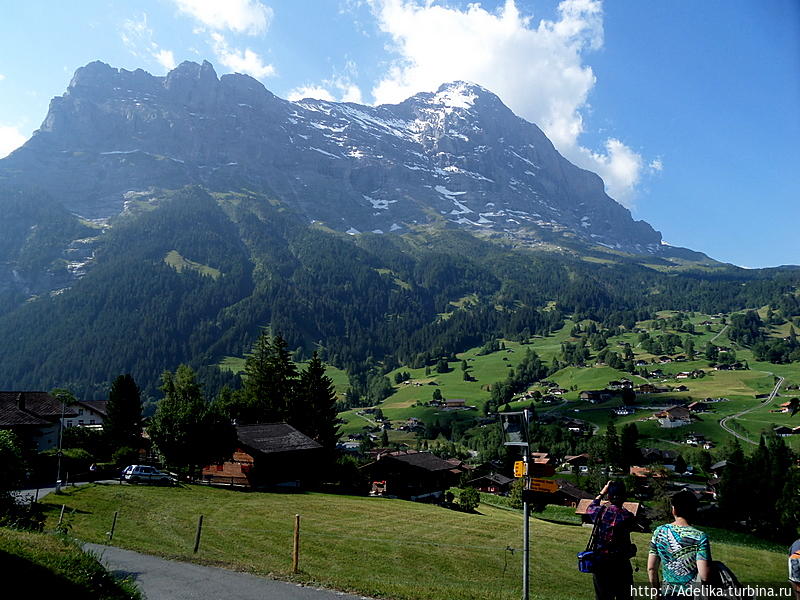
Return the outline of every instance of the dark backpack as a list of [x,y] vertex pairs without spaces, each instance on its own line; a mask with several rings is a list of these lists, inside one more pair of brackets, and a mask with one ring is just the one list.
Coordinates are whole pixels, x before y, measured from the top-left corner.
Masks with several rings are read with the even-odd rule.
[[[703,600],[714,598],[727,599],[734,600],[732,599],[753,598],[752,593],[745,593],[745,588],[741,584],[735,575],[725,564],[720,561],[712,561],[710,571],[710,580],[703,584],[715,590],[713,596],[700,595],[693,597]],[[699,575],[696,581],[696,585],[699,585]]]

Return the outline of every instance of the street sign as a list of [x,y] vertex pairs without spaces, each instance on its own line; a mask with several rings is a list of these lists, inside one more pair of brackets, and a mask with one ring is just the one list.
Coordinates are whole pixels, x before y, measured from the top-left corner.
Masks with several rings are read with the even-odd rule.
[[530,480],[530,485],[529,490],[537,492],[544,492],[553,493],[559,490],[557,481],[551,480],[534,478]]
[[515,478],[519,478],[523,477],[527,474],[526,463],[523,461],[515,461],[514,466],[513,472]]

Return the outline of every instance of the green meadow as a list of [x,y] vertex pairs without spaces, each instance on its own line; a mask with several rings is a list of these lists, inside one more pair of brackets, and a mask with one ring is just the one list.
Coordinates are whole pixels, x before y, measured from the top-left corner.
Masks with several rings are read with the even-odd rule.
[[[521,518],[520,512],[482,504],[474,515],[430,505],[390,499],[320,494],[275,494],[231,491],[198,486],[166,488],[111,484],[71,488],[63,495],[45,497],[49,526],[53,527],[63,503],[72,535],[84,541],[106,543],[114,511],[120,512],[112,543],[125,548],[181,560],[196,562],[395,600],[513,600],[521,594]],[[577,572],[575,554],[584,548],[589,531],[582,527],[532,519],[531,597],[544,600],[568,600],[592,597],[591,576]],[[711,535],[714,558],[726,562],[743,581],[758,583],[780,582],[786,577],[784,552],[727,543],[725,535]],[[299,574],[291,574],[292,533],[295,514],[301,514]],[[648,534],[634,534],[639,550],[635,581],[645,583],[645,553],[649,540]],[[198,515],[203,514],[204,522],[199,552],[192,553]]]

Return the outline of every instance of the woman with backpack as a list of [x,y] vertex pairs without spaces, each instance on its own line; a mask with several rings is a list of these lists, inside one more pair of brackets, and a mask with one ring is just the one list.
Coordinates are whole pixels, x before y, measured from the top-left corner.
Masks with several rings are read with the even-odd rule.
[[697,529],[691,525],[696,513],[698,502],[695,495],[685,490],[674,495],[670,501],[674,522],[657,527],[651,539],[647,568],[649,583],[656,589],[661,588],[661,598],[683,598],[679,591],[690,587],[698,578],[704,583],[708,582],[710,575],[711,555],[710,546],[707,534]]

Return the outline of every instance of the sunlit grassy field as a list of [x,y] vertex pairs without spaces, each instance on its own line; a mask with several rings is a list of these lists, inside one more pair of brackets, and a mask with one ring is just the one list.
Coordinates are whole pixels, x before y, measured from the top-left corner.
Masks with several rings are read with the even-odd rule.
[[[115,509],[119,514],[113,544],[129,549],[289,579],[398,600],[517,599],[521,590],[521,514],[481,504],[477,514],[466,514],[434,506],[389,499],[313,494],[281,494],[249,493],[192,486],[171,488],[118,485],[87,485],[69,490],[64,496],[47,496],[50,526],[57,518],[61,503],[65,504],[72,534],[85,541],[105,543]],[[575,554],[584,547],[589,532],[586,528],[532,520],[532,597],[549,600],[591,598],[591,577],[577,572]],[[714,558],[725,561],[744,582],[778,582],[784,579],[785,557],[781,552],[717,543],[712,535]],[[300,574],[291,575],[292,532],[295,513],[301,515]],[[637,581],[645,581],[644,557],[650,536],[639,533],[634,537],[639,549]],[[192,553],[198,515],[204,515],[204,526],[199,553]]]

